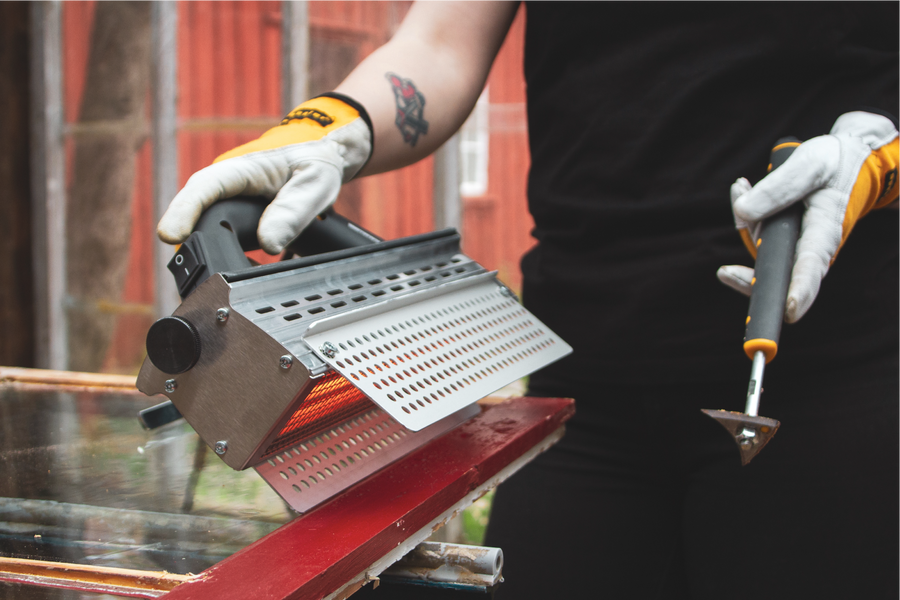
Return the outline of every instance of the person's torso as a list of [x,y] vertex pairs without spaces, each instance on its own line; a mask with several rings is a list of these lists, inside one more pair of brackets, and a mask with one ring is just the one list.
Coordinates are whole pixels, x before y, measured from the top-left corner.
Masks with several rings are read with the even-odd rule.
[[[715,280],[715,269],[722,264],[752,264],[734,229],[728,196],[730,183],[742,175],[754,182],[764,175],[772,142],[786,134],[805,139],[828,132],[837,115],[867,106],[897,113],[897,3],[656,3],[528,2],[525,68],[532,163],[528,192],[539,246],[523,262],[525,302],[576,347],[576,353],[610,378],[631,378],[650,370],[663,379],[691,379],[745,372],[740,346],[747,301]],[[897,212],[871,214],[858,227],[872,234],[855,233],[823,286],[821,296],[801,324],[785,329],[784,344],[795,334],[796,353],[809,363],[822,348],[818,322],[852,306],[854,294],[877,295],[876,310],[893,302],[892,317],[896,322]],[[869,339],[872,353],[889,341],[872,318],[842,314],[837,333]]]

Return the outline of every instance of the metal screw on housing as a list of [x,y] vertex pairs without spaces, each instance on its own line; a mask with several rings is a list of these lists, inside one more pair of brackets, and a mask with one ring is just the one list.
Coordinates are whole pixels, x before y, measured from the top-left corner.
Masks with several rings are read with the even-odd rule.
[[320,348],[320,352],[325,356],[332,359],[338,354],[339,350],[335,345],[330,342],[325,342]]
[[228,319],[229,315],[229,310],[223,307],[216,310],[216,317],[217,321],[221,323],[225,323]]
[[293,358],[289,355],[283,355],[279,360],[280,367],[283,369],[290,369],[293,363]]
[[174,392],[177,386],[177,383],[175,379],[170,379],[165,381],[165,392],[170,393]]
[[228,446],[228,442],[223,440],[221,441],[217,441],[215,445],[214,450],[217,455],[223,455],[227,452]]

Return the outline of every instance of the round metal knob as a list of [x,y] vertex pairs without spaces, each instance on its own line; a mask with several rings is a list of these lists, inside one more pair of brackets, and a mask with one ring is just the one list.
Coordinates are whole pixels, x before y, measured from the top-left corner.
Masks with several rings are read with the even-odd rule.
[[194,366],[200,357],[201,350],[200,337],[195,327],[183,317],[171,316],[159,319],[150,328],[147,335],[146,344],[148,357],[157,368],[165,373],[174,375],[186,372]]

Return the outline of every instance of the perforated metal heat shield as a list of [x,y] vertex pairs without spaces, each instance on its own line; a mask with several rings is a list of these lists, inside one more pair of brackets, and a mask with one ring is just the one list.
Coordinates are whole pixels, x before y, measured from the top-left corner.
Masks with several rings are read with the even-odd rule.
[[[137,384],[147,394],[165,393],[211,448],[226,441],[228,450],[221,458],[236,470],[252,466],[297,510],[303,512],[478,413],[477,400],[571,352],[570,347],[519,304],[514,295],[491,273],[459,252],[459,235],[447,231],[210,277],[173,313],[195,324],[203,350],[194,368],[173,378],[145,360]],[[216,310],[229,309],[227,322],[216,321]],[[167,391],[166,382],[175,380],[176,387]],[[292,366],[283,369],[285,357]]]
[[392,309],[390,304],[372,307],[359,319],[337,317],[311,327],[305,339],[329,365],[340,373],[402,425],[414,431],[419,431],[504,386],[567,354],[570,350],[566,344],[518,303],[512,294],[497,281],[493,273],[484,273],[446,286],[436,295],[425,291]]

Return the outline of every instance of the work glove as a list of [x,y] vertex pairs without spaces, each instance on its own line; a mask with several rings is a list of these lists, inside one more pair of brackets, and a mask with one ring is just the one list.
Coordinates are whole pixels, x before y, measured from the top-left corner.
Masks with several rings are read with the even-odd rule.
[[193,174],[171,203],[157,226],[158,235],[163,242],[177,244],[187,239],[203,211],[216,201],[238,195],[259,196],[271,199],[260,220],[257,233],[261,248],[271,254],[277,254],[317,216],[333,204],[342,184],[350,180],[365,164],[371,153],[373,141],[370,121],[365,109],[349,98],[336,94],[327,94],[307,101],[290,112],[279,125],[268,130],[257,139],[237,147],[217,157],[213,164]]
[[[731,187],[730,193],[735,223],[747,248],[755,259],[760,221],[801,200],[806,207],[801,224],[784,316],[787,323],[799,320],[811,306],[829,268],[857,221],[871,210],[887,206],[898,199],[898,130],[889,118],[866,112],[850,112],[839,117],[828,135],[819,136],[802,143],[784,163],[753,186],[744,178],[738,179]],[[753,269],[738,264],[720,267],[716,276],[724,283],[749,297],[754,275]]]

